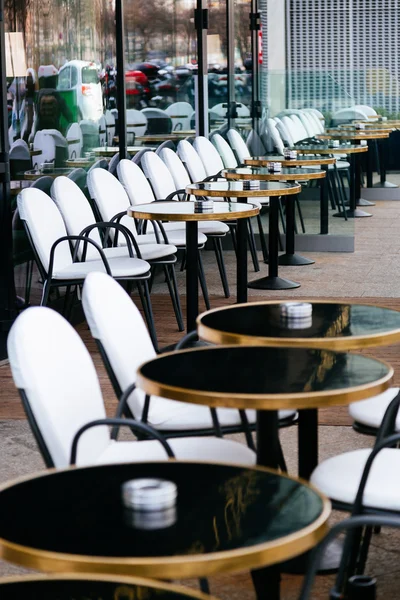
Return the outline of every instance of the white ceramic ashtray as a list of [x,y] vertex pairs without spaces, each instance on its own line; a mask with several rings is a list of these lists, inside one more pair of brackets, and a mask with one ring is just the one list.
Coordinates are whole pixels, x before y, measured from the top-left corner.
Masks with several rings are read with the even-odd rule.
[[288,319],[311,318],[312,314],[312,304],[303,302],[288,302],[280,305],[280,315],[285,318]]
[[268,171],[272,173],[277,172],[281,172],[282,170],[282,163],[280,162],[269,162],[268,161],[267,166]]
[[122,497],[124,505],[131,510],[150,511],[160,511],[175,507],[177,496],[177,485],[171,481],[161,479],[145,478],[140,478],[127,481],[122,486]]

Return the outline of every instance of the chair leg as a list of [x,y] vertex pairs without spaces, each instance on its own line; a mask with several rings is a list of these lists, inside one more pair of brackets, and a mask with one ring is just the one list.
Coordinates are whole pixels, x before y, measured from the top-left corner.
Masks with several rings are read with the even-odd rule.
[[206,282],[205,277],[203,264],[201,254],[199,251],[198,256],[198,263],[199,275],[199,279],[206,308],[208,310],[210,309],[210,305],[208,291]]
[[235,225],[230,225],[230,231],[232,242],[233,248],[235,252],[235,254],[237,254],[237,250],[236,235],[236,229]]
[[301,209],[300,203],[298,197],[298,195],[296,195],[295,198],[295,204],[297,208],[298,213],[302,230],[303,234],[304,233],[306,232],[305,227],[304,221]]
[[64,300],[62,312],[62,316],[66,317],[66,314],[70,297],[71,287],[73,286],[69,285],[66,288],[65,294],[64,296]]
[[268,263],[268,250],[265,239],[265,236],[262,223],[261,216],[259,213],[257,216],[257,222],[259,231],[261,247],[263,256],[264,263]]
[[260,270],[259,263],[256,250],[256,246],[255,242],[254,233],[250,219],[248,222],[248,243],[252,259],[255,272],[261,271]]
[[[183,331],[184,329],[183,318],[177,286],[176,278],[175,274],[174,265],[164,265],[164,271],[174,311],[176,318],[179,331]],[[169,266],[171,269],[169,273]]]
[[228,282],[226,272],[224,259],[223,254],[221,239],[220,237],[213,237],[212,240],[215,254],[223,288],[224,292],[225,298],[229,298],[230,294]]
[[200,578],[199,580],[199,584],[201,592],[204,594],[210,595],[210,589],[208,579],[204,578]]
[[33,271],[33,261],[31,260],[32,261],[27,261],[26,275],[25,284],[25,298],[24,300],[26,308],[29,304],[31,288],[32,279]]
[[40,304],[42,306],[47,306],[50,290],[51,285],[49,280],[47,278],[44,282],[43,287],[42,296]]
[[145,318],[149,331],[150,336],[152,340],[155,349],[158,353],[158,342],[154,324],[154,320],[148,285],[148,283],[146,280],[142,282],[137,281],[137,286],[143,309],[144,310]]

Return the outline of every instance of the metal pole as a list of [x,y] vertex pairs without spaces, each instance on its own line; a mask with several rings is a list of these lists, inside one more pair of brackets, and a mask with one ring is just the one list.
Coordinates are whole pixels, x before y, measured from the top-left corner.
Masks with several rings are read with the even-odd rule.
[[227,122],[228,130],[231,126],[231,120],[237,117],[235,90],[235,63],[234,65],[235,48],[234,10],[235,6],[234,0],[226,0],[226,14],[227,36],[227,64],[228,76],[227,99]]
[[195,20],[195,26],[197,38],[198,67],[197,72],[197,93],[195,98],[196,120],[196,135],[208,136],[208,88],[207,47],[207,40],[208,18],[207,0],[197,0],[196,7],[194,12]]
[[261,116],[261,106],[259,90],[260,89],[259,76],[259,32],[261,27],[260,20],[260,13],[258,9],[258,0],[251,0],[250,26],[251,34],[252,69],[252,108],[251,112],[252,120],[252,126],[255,131],[258,131],[258,121]]
[[125,51],[124,4],[124,0],[116,0],[115,5],[116,39],[116,62],[117,100],[118,118],[119,140],[119,152],[121,160],[127,158],[126,113],[126,97],[125,74]]
[[13,320],[17,316],[12,245],[12,220],[10,196],[10,178],[9,157],[8,124],[7,95],[5,45],[4,12],[4,0],[0,0],[0,122],[0,258],[0,360],[6,358],[6,337]]

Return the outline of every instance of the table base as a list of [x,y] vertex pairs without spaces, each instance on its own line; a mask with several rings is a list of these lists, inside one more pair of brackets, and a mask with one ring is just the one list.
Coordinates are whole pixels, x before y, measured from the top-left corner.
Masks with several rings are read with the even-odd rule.
[[368,217],[372,217],[372,214],[356,208],[355,210],[351,210],[351,209],[345,211],[345,213],[343,211],[334,214],[333,216],[335,217],[339,217],[343,218],[346,213],[347,218],[355,218]]
[[292,289],[300,287],[300,283],[295,282],[276,276],[268,276],[252,281],[248,282],[247,287],[253,289],[273,290],[277,290]]
[[373,187],[376,188],[396,188],[400,187],[398,185],[388,181],[383,181],[385,182],[379,182],[374,184]]
[[372,202],[363,198],[359,198],[357,201],[356,205],[359,206],[375,206],[375,202]]
[[280,255],[278,259],[278,264],[286,266],[299,266],[306,265],[315,264],[315,261],[302,256],[296,253],[295,254],[285,253]]

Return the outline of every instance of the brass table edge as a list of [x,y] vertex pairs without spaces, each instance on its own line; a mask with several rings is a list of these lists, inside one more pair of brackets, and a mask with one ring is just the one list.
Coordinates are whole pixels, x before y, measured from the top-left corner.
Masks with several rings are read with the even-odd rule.
[[210,190],[201,190],[192,188],[191,186],[187,186],[185,192],[188,194],[196,196],[217,197],[243,197],[251,199],[259,197],[276,196],[284,196],[301,193],[301,186],[292,184],[294,186],[275,190]]
[[[221,174],[228,180],[249,180],[282,181],[298,181],[302,180],[306,181],[316,179],[322,179],[326,176],[325,171],[322,170],[318,172],[310,173],[305,172],[300,174],[299,173],[293,174],[285,174],[277,172],[265,174],[252,174],[230,173],[225,170]],[[269,195],[268,190],[264,194]]]
[[334,157],[318,158],[313,158],[301,160],[295,159],[285,159],[281,160],[280,157],[272,157],[269,159],[261,159],[253,158],[249,157],[244,159],[245,165],[254,166],[266,166],[268,163],[276,161],[282,164],[282,166],[287,167],[295,166],[297,167],[301,166],[326,165],[333,164],[337,161]]
[[361,145],[356,148],[351,148],[339,147],[335,148],[315,149],[302,149],[296,148],[296,151],[301,154],[307,154],[307,153],[316,155],[317,154],[352,154],[366,152],[368,151],[368,146],[361,146]]
[[[220,462],[179,460],[178,463],[224,465],[249,470],[273,473],[301,484],[313,490],[322,501],[321,514],[310,524],[295,532],[271,541],[237,549],[212,552],[201,555],[178,555],[171,557],[96,557],[42,550],[14,543],[0,537],[0,558],[30,568],[51,572],[58,572],[71,574],[80,573],[119,575],[129,575],[145,577],[153,577],[157,570],[157,578],[186,578],[204,576],[225,572],[233,572],[275,564],[301,554],[315,546],[327,533],[327,521],[331,512],[331,504],[328,498],[309,482],[266,467],[258,466],[248,466]],[[49,469],[43,473],[21,477],[0,486],[0,492],[19,483],[75,469],[75,466],[63,469]],[[86,468],[100,468],[106,465],[94,465]],[[175,463],[175,458],[169,460]]]
[[[217,220],[221,221],[226,220],[234,220],[256,216],[259,212],[259,207],[257,207],[248,202],[248,209],[239,212],[213,213],[215,212],[205,213],[183,214],[153,213],[151,212],[147,213],[140,211],[136,211],[134,207],[127,208],[127,215],[131,217],[147,220],[157,220],[180,221],[198,221]],[[247,206],[244,203],[240,206]]]

